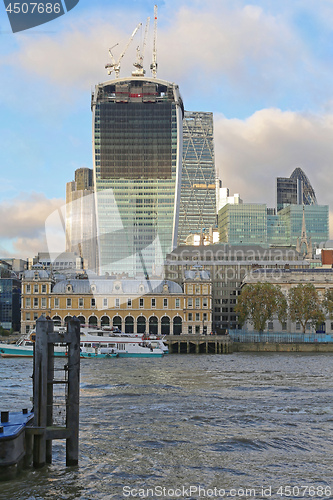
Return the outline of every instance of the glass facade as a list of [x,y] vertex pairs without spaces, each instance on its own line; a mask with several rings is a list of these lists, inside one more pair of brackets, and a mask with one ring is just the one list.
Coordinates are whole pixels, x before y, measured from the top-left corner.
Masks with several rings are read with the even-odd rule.
[[183,104],[176,84],[160,81],[133,77],[128,79],[120,79],[97,85],[92,97],[94,176],[96,191],[97,226],[99,245],[99,273],[125,273],[129,276],[158,274],[162,269],[165,256],[176,244],[178,229],[178,210],[181,176]]
[[277,178],[277,212],[289,205],[316,205],[317,203],[316,196],[309,180],[301,168],[298,167],[294,170],[289,178]]
[[201,112],[185,112],[183,124],[183,153],[182,176],[179,218],[178,244],[184,243],[188,235],[192,233],[201,233],[203,230],[216,225],[216,179],[213,134],[213,114]]
[[[329,207],[326,205],[304,205],[304,210],[306,230],[307,238],[311,237],[312,244],[317,245],[320,243],[329,239]],[[286,227],[287,245],[294,246],[297,244],[297,238],[301,236],[302,232],[303,212],[303,205],[290,205],[279,212],[278,216]]]
[[18,279],[12,278],[0,278],[0,325],[5,329],[9,330],[12,328],[16,331],[20,331],[20,318],[21,296],[21,283]]
[[219,233],[221,242],[233,244],[255,244],[263,246],[297,246],[297,240],[302,234],[303,212],[304,207],[305,224],[307,237],[311,237],[312,245],[316,245],[329,239],[329,207],[318,205],[290,205],[279,211],[277,215],[264,204],[243,204],[235,205],[227,204],[219,211],[218,220]]
[[265,204],[242,204],[236,205],[228,204],[220,209],[218,216],[218,226],[220,238],[220,242],[223,242],[231,244],[243,244],[247,245],[252,244],[267,245],[267,209]]

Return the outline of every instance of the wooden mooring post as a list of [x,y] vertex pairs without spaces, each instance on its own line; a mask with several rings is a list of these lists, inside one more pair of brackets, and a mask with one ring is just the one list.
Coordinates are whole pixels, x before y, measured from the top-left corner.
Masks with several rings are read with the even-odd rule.
[[[80,369],[80,321],[75,317],[67,323],[67,330],[62,332],[55,332],[52,320],[41,317],[36,321],[36,339],[34,357],[33,389],[34,415],[33,426],[27,431],[33,433],[33,466],[40,467],[52,462],[52,439],[66,439],[66,465],[78,465],[79,424],[79,391]],[[54,347],[56,343],[64,348],[63,357],[58,357],[55,364]],[[63,389],[63,396],[55,395],[55,387]],[[62,398],[59,405],[55,400],[56,397]],[[59,414],[61,414],[62,422],[58,423]],[[65,363],[61,369],[62,360]]]

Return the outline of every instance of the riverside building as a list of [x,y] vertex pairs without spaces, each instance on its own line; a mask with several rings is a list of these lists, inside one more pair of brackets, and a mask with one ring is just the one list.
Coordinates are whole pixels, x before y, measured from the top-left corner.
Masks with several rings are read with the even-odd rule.
[[22,292],[21,329],[22,333],[28,332],[35,327],[36,321],[41,315],[48,316],[59,326],[63,326],[75,315],[81,323],[93,327],[116,327],[126,333],[142,334],[147,333],[166,335],[195,334],[210,333],[212,329],[212,311],[211,284],[209,274],[196,269],[189,269],[184,278],[182,286],[169,280],[122,279],[112,276],[107,279],[98,277],[87,279],[83,277],[72,279],[60,278],[57,282],[52,272],[44,270],[33,270],[25,272],[22,282]]
[[188,271],[195,266],[209,273],[212,289],[212,331],[218,333],[224,333],[229,329],[234,329],[238,327],[238,323],[235,308],[244,277],[258,268],[265,268],[284,269],[290,267],[297,268],[309,268],[310,262],[303,259],[302,255],[291,248],[265,248],[258,245],[234,245],[217,244],[206,246],[180,246],[167,256],[165,271],[166,279],[172,280],[180,284],[184,283]]

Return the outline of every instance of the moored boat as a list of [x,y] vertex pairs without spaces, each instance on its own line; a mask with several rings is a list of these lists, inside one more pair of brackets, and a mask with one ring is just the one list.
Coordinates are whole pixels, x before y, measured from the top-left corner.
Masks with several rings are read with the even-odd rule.
[[[90,327],[82,327],[80,334],[80,358],[100,358],[123,357],[161,357],[169,352],[161,337],[156,336],[148,336],[137,334],[126,334],[116,330],[104,329],[93,329]],[[0,356],[4,358],[15,357],[32,357],[35,334],[35,330],[27,337],[23,337],[15,344],[0,344]],[[54,356],[67,356],[66,346],[56,344],[54,350]],[[59,330],[63,329],[60,327],[55,327]]]

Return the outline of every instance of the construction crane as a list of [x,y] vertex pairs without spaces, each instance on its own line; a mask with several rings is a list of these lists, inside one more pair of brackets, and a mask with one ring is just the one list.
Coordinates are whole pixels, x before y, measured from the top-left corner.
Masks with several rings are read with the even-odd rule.
[[120,64],[121,60],[125,54],[135,35],[139,29],[142,25],[142,23],[139,23],[134,30],[125,47],[123,51],[116,62],[112,52],[112,49],[118,45],[120,45],[118,43],[109,49],[109,53],[113,62],[105,65],[105,70],[106,68],[109,75],[110,75],[114,69],[116,78],[120,77],[119,76],[120,70]]
[[143,68],[143,63],[144,55],[149,27],[150,21],[150,17],[148,17],[146,23],[144,37],[144,38],[141,51],[139,45],[137,48],[137,59],[135,63],[133,63],[134,67],[138,68],[132,72],[132,76],[144,76],[145,72]]
[[157,34],[157,5],[155,5],[154,8],[154,29],[153,48],[153,56],[152,63],[150,66],[151,71],[152,69],[152,74],[155,79],[157,75],[157,50],[156,46]]

